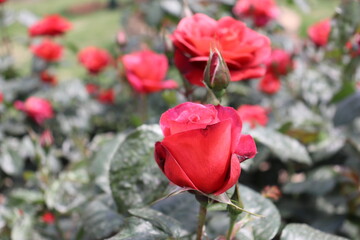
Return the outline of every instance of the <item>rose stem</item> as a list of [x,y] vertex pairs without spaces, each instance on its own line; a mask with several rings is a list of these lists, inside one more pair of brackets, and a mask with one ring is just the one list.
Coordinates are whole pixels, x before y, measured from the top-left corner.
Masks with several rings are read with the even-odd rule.
[[196,240],[202,240],[203,230],[206,218],[207,211],[207,207],[200,203],[199,213],[198,220],[197,235]]
[[232,236],[232,233],[236,222],[237,216],[232,214],[230,216],[230,226],[227,233],[226,240],[231,240]]

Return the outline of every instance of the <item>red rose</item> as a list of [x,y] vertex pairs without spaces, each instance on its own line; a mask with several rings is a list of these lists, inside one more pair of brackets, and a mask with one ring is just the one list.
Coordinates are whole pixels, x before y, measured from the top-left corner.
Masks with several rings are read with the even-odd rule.
[[93,84],[89,83],[91,84],[86,84],[86,87],[85,85],[86,91],[89,92],[87,93],[91,95],[95,95],[97,94],[99,90],[99,86],[95,84]]
[[318,46],[324,46],[327,44],[328,40],[331,30],[331,23],[330,19],[327,19],[320,21],[309,27],[308,31],[308,35],[312,41],[312,42]]
[[280,90],[281,86],[281,82],[279,78],[272,73],[271,72],[267,72],[265,76],[260,81],[259,86],[259,90],[265,93],[270,94],[274,94],[278,92]]
[[41,217],[41,218],[43,222],[49,224],[53,224],[55,221],[56,220],[54,215],[50,212],[48,212],[44,213]]
[[42,98],[36,97],[29,97],[25,102],[17,101],[14,104],[15,108],[19,110],[23,111],[31,118],[35,120],[38,124],[42,124],[46,119],[48,119],[52,118],[54,114],[53,111],[51,103],[47,100]]
[[48,71],[44,71],[40,73],[40,80],[43,82],[54,86],[57,85],[57,78],[53,75],[47,72]]
[[178,84],[174,80],[170,80],[164,81],[168,68],[168,61],[165,55],[156,53],[152,51],[148,50],[140,51],[125,55],[122,58],[122,62],[124,66],[126,76],[129,82],[134,89],[138,92],[144,94],[156,92],[165,89],[170,89],[177,88]]
[[175,47],[174,60],[177,67],[187,80],[193,84],[200,86],[204,86],[203,82],[203,74],[210,52],[211,45],[215,44],[220,51],[230,71],[231,77],[231,81],[236,81],[260,77],[264,75],[265,69],[261,66],[270,55],[270,40],[266,37],[248,28],[245,24],[230,17],[225,17],[217,21],[203,14],[196,14],[190,17],[183,18],[178,25],[171,38]]
[[113,104],[115,101],[115,94],[113,89],[106,89],[108,90],[103,90],[99,92],[97,97],[98,101],[104,104]]
[[100,72],[109,65],[111,61],[111,57],[107,51],[96,47],[91,46],[85,48],[79,52],[78,57],[79,62],[92,74],[97,74]]
[[250,123],[250,127],[253,128],[258,124],[263,126],[267,126],[266,125],[268,121],[267,110],[263,107],[259,105],[241,105],[237,110],[243,122],[247,122]]
[[4,3],[8,0],[0,0],[0,4]]
[[279,12],[279,10],[276,4],[277,3],[272,0],[238,0],[236,4],[233,9],[234,14],[240,17],[247,17],[252,18],[256,26],[261,27],[266,25],[270,20],[274,19],[278,16]]
[[288,54],[285,50],[279,49],[273,49],[267,63],[267,70],[278,76],[281,75],[286,75],[289,71],[293,69],[293,62],[291,57],[289,53]]
[[3,101],[3,93],[0,92],[0,105]]
[[44,39],[40,44],[31,46],[31,51],[38,57],[46,61],[51,62],[59,61],[62,56],[63,52],[63,47],[60,45],[48,39]]
[[72,26],[70,22],[64,18],[59,15],[54,14],[56,15],[50,15],[46,17],[32,25],[29,29],[29,35],[32,36],[54,36],[61,35],[70,30]]
[[157,142],[155,146],[155,158],[157,163],[163,172],[171,182],[181,187],[185,187],[200,191],[207,194],[220,194],[224,192],[234,185],[238,180],[241,171],[240,162],[255,156],[256,152],[256,146],[251,136],[241,134],[242,124],[240,117],[234,109],[229,107],[196,104],[198,103],[185,102],[165,112],[160,119],[160,125],[165,136],[162,142]]

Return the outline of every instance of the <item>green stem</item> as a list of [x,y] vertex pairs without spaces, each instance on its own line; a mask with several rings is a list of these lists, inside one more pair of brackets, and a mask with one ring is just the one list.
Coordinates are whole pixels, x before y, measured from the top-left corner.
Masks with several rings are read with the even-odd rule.
[[198,220],[197,235],[196,240],[202,240],[204,226],[206,218],[207,210],[206,206],[202,204],[200,204],[200,206]]
[[140,97],[139,107],[140,115],[142,123],[145,123],[148,119],[148,102],[147,95],[145,94],[141,94]]
[[237,216],[232,214],[230,216],[230,225],[227,233],[226,240],[231,240],[232,236],[232,233],[236,222]]

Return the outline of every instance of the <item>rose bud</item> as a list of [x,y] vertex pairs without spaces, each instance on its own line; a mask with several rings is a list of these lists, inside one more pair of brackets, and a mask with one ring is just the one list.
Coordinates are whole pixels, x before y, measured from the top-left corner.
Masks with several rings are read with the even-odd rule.
[[229,189],[237,182],[241,172],[240,163],[249,158],[253,158],[256,154],[256,146],[253,138],[249,135],[241,135],[242,125],[241,119],[234,108],[210,105],[204,105],[190,102],[186,102],[164,112],[160,119],[160,125],[165,137],[163,141],[155,143],[155,159],[158,165],[168,179],[173,183],[179,186],[196,190],[202,193],[219,195]]
[[57,85],[57,78],[53,75],[46,71],[44,71],[40,73],[40,80],[44,83],[45,83],[49,84],[53,86]]
[[156,53],[152,51],[148,50],[143,50],[122,56],[122,62],[125,70],[125,74],[128,81],[135,91],[142,94],[147,94],[160,91],[166,89],[173,89],[179,87],[175,80],[165,80],[166,75],[168,70],[168,61],[165,55]]
[[251,128],[255,128],[256,126],[257,125],[266,126],[266,125],[268,121],[267,110],[263,107],[259,105],[241,105],[237,110],[237,111],[241,118],[243,122],[247,122],[249,123]]
[[281,191],[280,191],[279,187],[275,186],[266,186],[261,192],[262,196],[264,196],[264,197],[272,199],[276,201],[279,200],[282,195]]
[[111,61],[111,57],[109,53],[105,50],[95,47],[90,46],[83,49],[79,52],[78,57],[78,61],[87,69],[90,74],[94,74],[95,75],[99,73],[105,69],[110,63]]
[[61,35],[70,30],[72,26],[70,22],[66,19],[59,15],[53,14],[55,15],[50,15],[32,25],[29,29],[29,35],[33,37],[34,36],[56,36]]
[[331,30],[331,23],[330,19],[326,19],[316,23],[309,27],[308,31],[308,35],[312,42],[315,44],[320,47],[327,45],[328,40]]
[[126,45],[127,41],[127,37],[125,32],[123,31],[119,31],[117,34],[116,39],[117,43],[121,46],[122,46]]
[[31,46],[31,50],[33,54],[42,59],[48,62],[54,62],[58,61],[62,57],[63,51],[63,47],[55,42],[49,39],[44,39],[40,44]]
[[211,50],[208,62],[207,63],[204,73],[204,81],[207,86],[211,89],[212,89],[214,93],[217,97],[217,93],[221,92],[226,89],[231,79],[229,70],[226,63],[223,58],[220,52],[216,48],[213,50]]
[[101,90],[98,95],[97,97],[98,101],[104,104],[113,104],[115,101],[115,94],[113,89],[108,89],[104,90]]
[[49,147],[54,143],[54,139],[52,134],[50,130],[46,129],[48,130],[46,130],[41,134],[40,139],[40,145],[44,147]]
[[56,220],[54,214],[51,213],[51,212],[48,212],[44,213],[41,217],[42,221],[47,224],[53,224]]
[[53,111],[51,103],[47,100],[42,98],[36,97],[29,97],[25,102],[19,101],[14,102],[14,107],[19,110],[23,111],[31,118],[37,123],[41,125],[46,119],[48,119],[52,118],[54,114]]

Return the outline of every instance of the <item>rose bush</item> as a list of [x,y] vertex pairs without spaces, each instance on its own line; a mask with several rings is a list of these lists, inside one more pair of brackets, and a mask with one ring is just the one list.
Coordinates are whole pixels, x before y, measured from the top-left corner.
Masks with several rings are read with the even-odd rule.
[[171,182],[181,187],[185,187],[203,192],[209,194],[220,194],[224,192],[234,185],[238,180],[241,171],[240,162],[255,156],[256,152],[256,146],[251,136],[241,134],[242,124],[240,117],[233,108],[220,106],[208,105],[186,102],[175,107],[165,112],[160,119],[160,125],[165,137],[162,142],[157,142],[155,148],[155,158],[157,163],[163,172]]
[[168,61],[165,55],[156,53],[147,49],[142,51],[134,52],[133,53],[124,55],[121,60],[124,66],[126,77],[129,82],[134,89],[136,91],[140,93],[145,94],[156,92],[165,89],[172,89],[177,87],[179,85],[173,80],[168,80],[164,81],[168,68]]
[[268,122],[268,111],[263,107],[259,105],[249,105],[245,104],[240,106],[237,110],[243,122],[248,122],[252,128],[256,127],[256,125],[266,126]]
[[175,47],[174,58],[175,64],[180,71],[189,82],[195,85],[204,86],[202,80],[204,71],[210,52],[211,45],[216,45],[221,52],[224,59],[230,71],[232,81],[236,81],[260,77],[264,75],[265,71],[263,65],[270,54],[270,42],[268,38],[248,28],[245,24],[230,17],[224,17],[217,21],[203,14],[194,14],[193,16],[183,18],[179,23],[171,38]]

